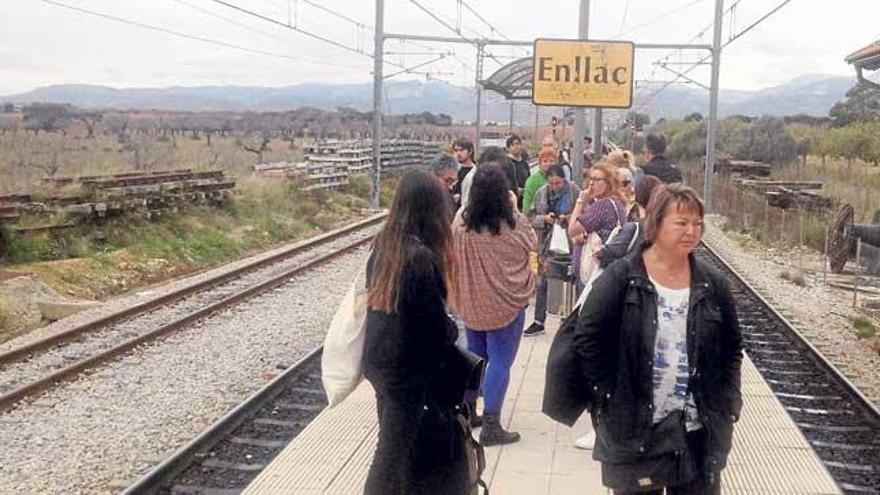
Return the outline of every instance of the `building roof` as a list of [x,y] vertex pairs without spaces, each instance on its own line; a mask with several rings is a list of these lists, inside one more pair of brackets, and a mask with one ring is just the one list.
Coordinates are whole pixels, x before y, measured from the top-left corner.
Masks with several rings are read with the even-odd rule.
[[870,70],[875,70],[880,69],[880,41],[876,41],[854,52],[846,57],[845,61],[859,68]]

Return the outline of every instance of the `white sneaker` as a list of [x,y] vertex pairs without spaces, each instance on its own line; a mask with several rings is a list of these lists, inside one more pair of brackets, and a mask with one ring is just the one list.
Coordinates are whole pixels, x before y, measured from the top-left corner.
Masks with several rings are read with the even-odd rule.
[[595,430],[591,430],[585,434],[581,436],[575,441],[574,446],[579,449],[586,450],[592,450],[594,447],[596,439],[596,435]]

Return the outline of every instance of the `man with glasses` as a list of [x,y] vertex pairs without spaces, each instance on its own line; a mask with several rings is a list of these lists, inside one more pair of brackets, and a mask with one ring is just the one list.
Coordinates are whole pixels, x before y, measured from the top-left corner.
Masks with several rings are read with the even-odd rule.
[[452,190],[457,182],[458,163],[454,157],[448,154],[444,153],[437,156],[431,164],[431,171],[438,182],[446,193],[446,207],[451,221],[457,210]]
[[645,166],[642,169],[644,175],[651,175],[655,176],[663,182],[667,184],[683,182],[681,171],[664,156],[666,150],[667,142],[664,135],[651,133],[646,138],[646,143],[643,152],[646,162]]

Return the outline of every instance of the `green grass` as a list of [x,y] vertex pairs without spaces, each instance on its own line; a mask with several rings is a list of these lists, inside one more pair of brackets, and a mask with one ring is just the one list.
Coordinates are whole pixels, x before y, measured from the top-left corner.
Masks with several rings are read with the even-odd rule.
[[9,321],[9,316],[8,311],[4,305],[0,301],[0,333],[8,327]]
[[806,281],[803,273],[795,272],[783,271],[779,276],[783,279],[788,281],[799,287],[806,287]]
[[315,191],[304,192],[294,183],[284,180],[249,177],[240,180],[236,194],[219,207],[194,207],[153,219],[132,215],[107,219],[98,225],[84,225],[51,234],[9,235],[7,261],[10,268],[31,271],[58,290],[77,296],[99,298],[196,270],[215,266],[255,251],[339,227],[369,206],[367,200],[342,192]]
[[852,322],[853,326],[856,330],[856,336],[860,339],[864,339],[873,338],[877,333],[877,329],[871,320],[864,317],[853,317]]

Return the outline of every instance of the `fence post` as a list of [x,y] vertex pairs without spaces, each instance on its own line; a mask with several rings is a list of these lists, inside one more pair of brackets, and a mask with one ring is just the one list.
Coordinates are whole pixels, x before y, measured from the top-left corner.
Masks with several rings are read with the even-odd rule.
[[803,219],[804,211],[798,207],[798,221],[799,225],[798,230],[798,265],[800,271],[803,272],[804,268],[803,263],[804,237],[804,226]]
[[861,270],[861,253],[862,243],[861,238],[857,238],[856,259],[856,265],[854,270],[853,293],[853,307],[856,308],[857,306],[857,297],[859,285],[859,274]]
[[782,207],[781,212],[781,221],[780,236],[780,240],[781,244],[786,245],[786,209]]
[[[826,220],[826,226],[824,230],[824,241],[823,264],[823,285],[827,285],[828,254],[829,243],[828,240],[828,231],[829,229],[828,224],[829,220]],[[826,219],[827,217],[830,215],[826,215]]]
[[764,224],[765,238],[769,239],[770,233],[770,219],[769,206],[769,202],[765,197],[764,214]]

